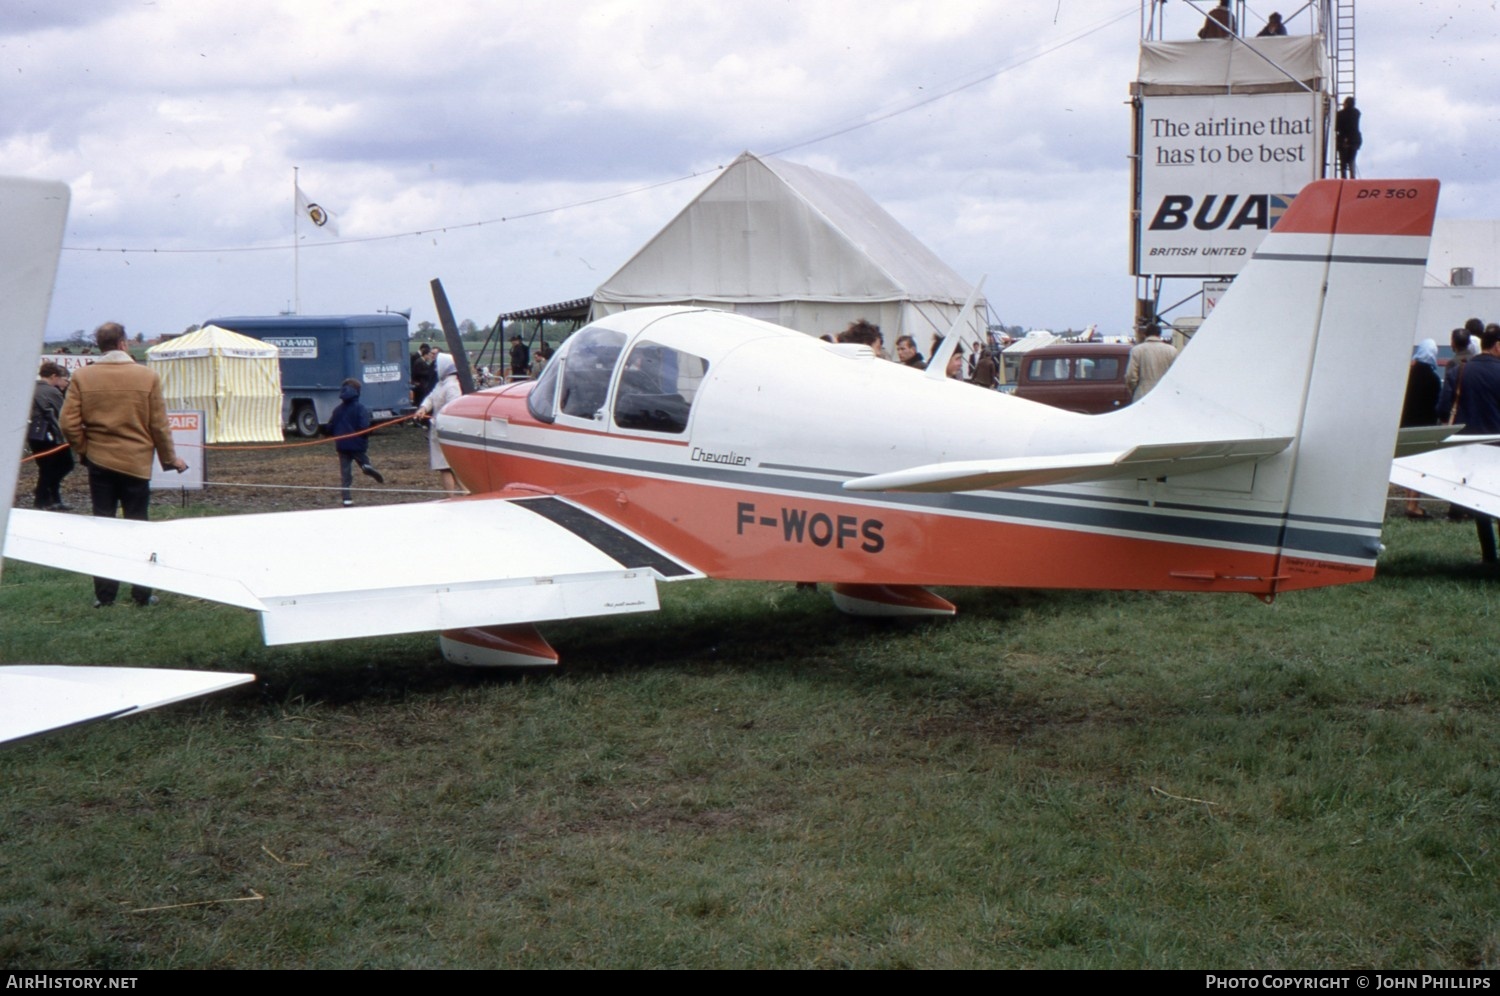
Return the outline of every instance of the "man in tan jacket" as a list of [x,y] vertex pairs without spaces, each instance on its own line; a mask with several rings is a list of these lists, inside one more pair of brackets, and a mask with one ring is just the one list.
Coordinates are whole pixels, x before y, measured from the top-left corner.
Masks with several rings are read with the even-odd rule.
[[1171,366],[1177,355],[1175,348],[1160,336],[1160,328],[1155,322],[1138,332],[1137,342],[1129,353],[1125,378],[1125,385],[1132,395],[1132,401],[1138,401],[1153,389]]
[[[175,454],[160,383],[153,372],[138,363],[125,351],[126,333],[122,325],[111,322],[99,326],[94,335],[102,357],[75,373],[61,412],[61,428],[76,457],[87,467],[93,516],[114,518],[121,509],[125,518],[144,521],[148,518],[153,454],[159,458],[162,467],[184,472],[188,465]],[[95,577],[96,608],[112,605],[118,593],[119,581]],[[150,587],[134,585],[131,599],[140,606],[156,603]]]

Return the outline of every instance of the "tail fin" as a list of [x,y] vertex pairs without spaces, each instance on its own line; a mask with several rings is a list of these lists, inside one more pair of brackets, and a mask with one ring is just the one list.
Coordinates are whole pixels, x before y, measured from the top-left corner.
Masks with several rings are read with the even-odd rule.
[[0,348],[7,362],[0,364],[0,496],[0,536],[4,533],[7,516],[16,487],[18,465],[37,371],[37,362],[58,262],[69,199],[68,187],[60,183],[0,177],[0,227],[7,235],[0,243]]
[[1244,436],[1248,419],[1261,436],[1295,436],[1292,447],[1255,467],[1254,498],[1278,500],[1282,508],[1280,589],[1329,584],[1339,572],[1368,576],[1379,548],[1379,530],[1439,186],[1437,180],[1326,180],[1306,186],[1261,245],[1193,341],[1153,392],[1120,415],[1156,422],[1186,420]]
[[[1093,547],[1066,540],[1078,562],[1061,571],[1042,566],[1011,569],[1000,583],[1197,590],[1242,591],[1268,596],[1282,590],[1352,582],[1372,577],[1405,379],[1438,190],[1434,180],[1318,181],[1303,189],[1181,356],[1146,397],[1120,411],[1087,417],[1006,398],[1007,438],[991,458],[953,460],[886,471],[844,482],[845,491],[959,492],[1020,489],[1025,493],[997,504],[1018,523],[1097,537]],[[1037,533],[1010,540],[1046,549],[1055,538]]]

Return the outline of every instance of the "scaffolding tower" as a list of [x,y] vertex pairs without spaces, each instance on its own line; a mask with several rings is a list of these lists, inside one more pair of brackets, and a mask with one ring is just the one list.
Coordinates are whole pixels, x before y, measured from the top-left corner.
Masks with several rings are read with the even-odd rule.
[[[1282,18],[1286,37],[1264,36],[1269,12],[1253,9],[1243,0],[1230,0],[1225,13],[1217,0],[1183,0],[1172,5],[1173,23],[1168,23],[1166,0],[1141,0],[1141,67],[1131,92],[1136,134],[1132,160],[1131,267],[1137,279],[1137,327],[1169,319],[1174,308],[1202,299],[1204,315],[1214,291],[1225,287],[1302,185],[1334,172],[1333,111],[1355,88],[1355,0],[1310,0]],[[1197,145],[1197,135],[1233,135],[1251,119],[1279,122],[1306,116],[1317,134],[1301,133],[1296,169],[1266,168],[1266,158],[1294,142],[1247,135],[1218,149]],[[1171,296],[1183,299],[1163,306],[1164,279],[1194,279],[1198,283]],[[1174,140],[1187,134],[1183,121],[1192,124],[1193,140]]]

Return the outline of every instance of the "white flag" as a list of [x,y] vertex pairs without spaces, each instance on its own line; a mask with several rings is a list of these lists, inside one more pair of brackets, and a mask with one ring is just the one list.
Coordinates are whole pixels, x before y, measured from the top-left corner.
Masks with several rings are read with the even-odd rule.
[[318,228],[333,236],[337,236],[338,232],[336,220],[333,214],[325,208],[310,199],[297,184],[296,188],[297,211],[307,218]]

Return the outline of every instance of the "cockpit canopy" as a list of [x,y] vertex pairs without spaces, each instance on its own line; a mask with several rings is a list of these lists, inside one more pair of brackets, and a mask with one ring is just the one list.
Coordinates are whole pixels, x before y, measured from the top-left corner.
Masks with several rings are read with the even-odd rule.
[[553,422],[560,416],[589,420],[601,427],[612,418],[614,428],[677,434],[686,432],[692,403],[708,371],[708,359],[657,341],[644,334],[626,351],[626,333],[595,325],[582,330],[559,349],[528,396],[528,409],[540,421]]

